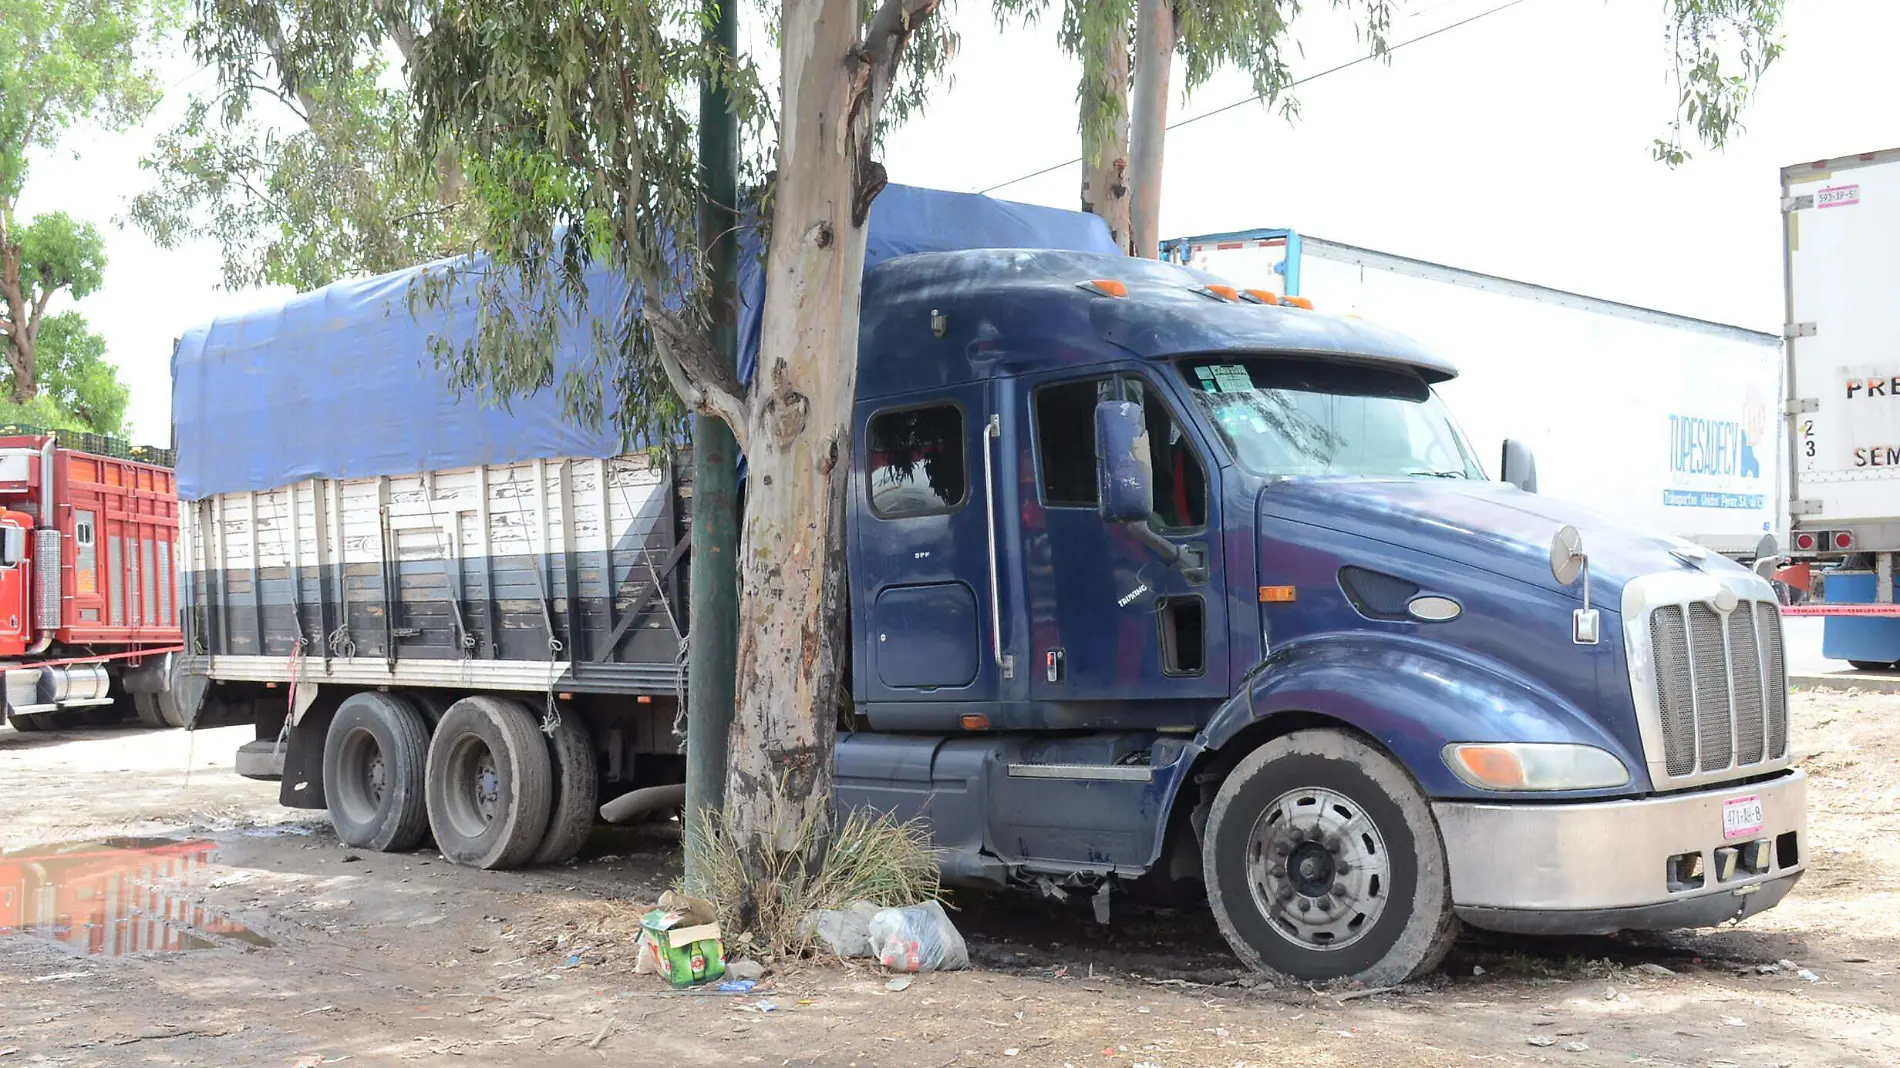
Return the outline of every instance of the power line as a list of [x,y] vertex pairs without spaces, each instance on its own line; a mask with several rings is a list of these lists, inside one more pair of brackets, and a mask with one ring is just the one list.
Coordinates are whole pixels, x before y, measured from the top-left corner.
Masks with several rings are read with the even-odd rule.
[[[1370,53],[1289,82],[1283,89],[1291,89],[1397,51],[1402,48],[1419,43],[1519,5],[1528,0],[1507,0],[1507,2],[1426,33],[1389,45],[1383,53]],[[1076,157],[980,190],[983,195],[1083,162],[1081,157]],[[1264,94],[1256,94],[1250,97],[1206,112],[1182,119],[1164,128],[1170,131],[1261,100]]]

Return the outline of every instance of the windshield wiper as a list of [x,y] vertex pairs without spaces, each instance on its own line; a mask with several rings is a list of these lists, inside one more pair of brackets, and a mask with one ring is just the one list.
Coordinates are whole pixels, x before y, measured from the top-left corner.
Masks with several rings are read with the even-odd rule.
[[1449,479],[1464,479],[1469,476],[1463,471],[1451,470],[1418,469],[1408,469],[1402,472],[1406,476],[1423,477],[1431,477]]

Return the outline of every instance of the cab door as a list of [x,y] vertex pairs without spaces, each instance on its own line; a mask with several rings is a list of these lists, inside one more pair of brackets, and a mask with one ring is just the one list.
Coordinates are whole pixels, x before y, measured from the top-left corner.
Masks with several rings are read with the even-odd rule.
[[0,656],[17,656],[22,654],[32,638],[31,605],[31,569],[27,548],[33,521],[25,514],[12,511],[0,511]]
[[[1030,380],[1014,394],[1015,416],[1030,429],[1024,473],[1034,484],[1021,486],[1021,531],[1029,642],[1029,691],[1048,727],[1130,726],[1188,727],[1229,692],[1227,626],[1220,506],[1210,452],[1152,366],[1046,375]],[[1095,406],[1111,399],[1140,403],[1147,427],[1154,481],[1155,513],[1149,525],[1202,561],[1205,575],[1192,577],[1136,538],[1125,526],[1104,521],[1099,514],[1095,445]]]

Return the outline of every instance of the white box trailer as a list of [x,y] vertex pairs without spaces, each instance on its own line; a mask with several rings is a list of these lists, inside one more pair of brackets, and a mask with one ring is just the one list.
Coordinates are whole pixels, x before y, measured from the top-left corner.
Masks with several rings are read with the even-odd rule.
[[1900,547],[1900,325],[1900,148],[1788,166],[1781,173],[1786,311],[1784,330],[1790,430],[1790,554],[1801,563],[1826,563],[1825,604],[1804,606],[1802,613],[1827,615],[1823,654],[1868,669],[1900,663],[1900,608],[1894,600],[1894,558]]
[[1579,503],[1630,524],[1658,529],[1738,558],[1751,560],[1766,533],[1784,545],[1782,420],[1777,418],[1782,374],[1777,336],[1311,237],[1291,230],[1259,230],[1181,238],[1163,243],[1163,256],[1251,287],[1308,298],[1324,311],[1358,316],[1405,333],[1450,357],[1461,374],[1439,388],[1495,476],[1505,438],[1529,444],[1536,456],[1539,492]]

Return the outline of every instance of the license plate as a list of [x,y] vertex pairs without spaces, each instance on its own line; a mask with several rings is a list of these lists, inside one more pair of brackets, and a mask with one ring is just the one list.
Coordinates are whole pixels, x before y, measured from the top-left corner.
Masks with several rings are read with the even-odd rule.
[[1763,830],[1765,823],[1763,802],[1759,796],[1748,796],[1726,800],[1723,809],[1723,830],[1725,840],[1729,840],[1757,835]]

